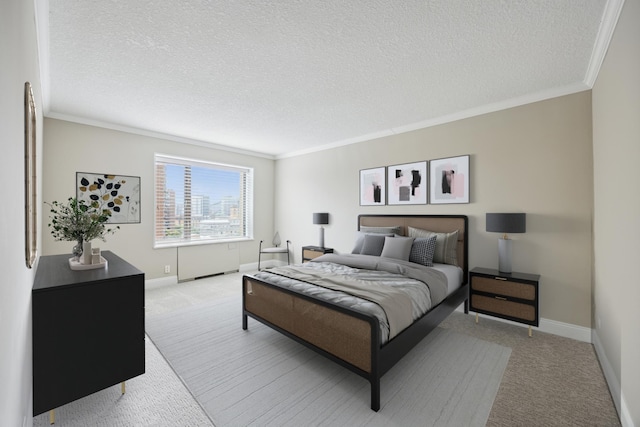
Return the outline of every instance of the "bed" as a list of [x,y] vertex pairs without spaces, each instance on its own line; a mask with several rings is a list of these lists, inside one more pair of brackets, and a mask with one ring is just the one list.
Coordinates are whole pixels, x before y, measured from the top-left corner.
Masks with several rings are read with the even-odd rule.
[[[455,309],[464,303],[464,311],[468,314],[468,218],[462,215],[359,215],[357,224],[358,236],[353,250],[354,254],[337,255],[331,254],[322,255],[308,263],[270,269],[242,277],[242,329],[247,330],[250,317],[280,332],[368,380],[371,386],[371,410],[378,411],[380,407],[380,378]],[[379,277],[395,286],[409,286],[416,289],[416,279],[433,300],[424,313],[420,312],[423,302],[396,301],[396,296],[382,295],[382,303],[369,298],[369,292],[374,293],[379,285],[375,284],[374,289],[355,290],[353,295],[340,295],[354,278],[357,271],[368,284]],[[433,267],[424,268],[413,262],[392,259],[400,245],[406,248],[406,239],[421,245],[438,243]],[[394,252],[384,249],[381,257],[371,252],[372,242],[379,242],[384,236],[387,248],[395,247]],[[401,304],[411,304],[411,321],[402,313]],[[405,290],[394,291],[389,294],[408,294]],[[425,288],[423,280],[433,281]],[[384,318],[385,310],[390,313],[386,322]]]

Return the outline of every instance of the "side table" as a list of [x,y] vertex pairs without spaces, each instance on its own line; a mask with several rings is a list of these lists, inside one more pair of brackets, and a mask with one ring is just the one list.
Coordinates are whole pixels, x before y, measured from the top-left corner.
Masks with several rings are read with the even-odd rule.
[[478,313],[489,315],[529,325],[529,336],[533,336],[531,326],[539,326],[539,275],[515,272],[509,273],[502,273],[497,270],[477,267],[470,271],[469,301],[471,310],[476,312],[476,324],[478,320]]
[[302,263],[306,262],[325,254],[334,252],[333,248],[329,248],[314,246],[302,246]]

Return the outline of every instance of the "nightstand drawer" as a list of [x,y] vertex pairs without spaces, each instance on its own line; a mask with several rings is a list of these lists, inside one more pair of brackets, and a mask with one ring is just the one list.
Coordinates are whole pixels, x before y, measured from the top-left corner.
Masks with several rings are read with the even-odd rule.
[[303,252],[303,259],[308,260],[310,260],[320,256],[323,255],[323,252],[312,250],[304,249]]
[[471,286],[474,291],[478,291],[502,295],[522,299],[534,301],[536,298],[536,289],[534,285],[499,279],[479,276],[472,276],[471,281]]
[[325,254],[334,252],[332,248],[328,248],[315,246],[302,246],[302,261],[304,262],[309,261],[318,257]]
[[510,317],[524,320],[530,322],[536,321],[536,311],[533,305],[519,303],[502,299],[499,297],[489,297],[481,295],[471,295],[471,310],[475,310],[475,309]]

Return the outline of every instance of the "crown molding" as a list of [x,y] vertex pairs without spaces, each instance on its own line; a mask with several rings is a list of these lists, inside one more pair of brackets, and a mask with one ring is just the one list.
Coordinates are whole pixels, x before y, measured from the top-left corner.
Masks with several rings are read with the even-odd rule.
[[610,43],[614,33],[615,28],[624,4],[624,0],[607,0],[604,11],[590,60],[584,80],[584,83],[591,89],[594,85],[607,52]]
[[40,73],[40,88],[43,114],[49,113],[50,99],[50,57],[49,46],[50,42],[49,35],[49,0],[40,1],[34,0],[36,39],[37,39],[38,61]]
[[277,159],[289,158],[340,147],[384,137],[431,127],[481,115],[558,97],[589,90],[591,88],[580,82],[574,84],[542,91],[502,101],[473,108],[447,115],[373,133],[354,138],[334,142],[308,149],[282,154],[275,157]]
[[236,148],[230,146],[214,143],[158,132],[132,127],[120,125],[69,115],[62,114],[54,112],[50,112],[44,117],[75,123],[139,135],[198,146],[205,148],[231,152],[256,157],[264,158],[274,160],[274,156],[269,154]]

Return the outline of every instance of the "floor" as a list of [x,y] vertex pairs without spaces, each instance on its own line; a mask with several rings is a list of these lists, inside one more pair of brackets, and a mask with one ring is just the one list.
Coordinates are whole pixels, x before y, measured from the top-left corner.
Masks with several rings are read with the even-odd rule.
[[[527,336],[527,329],[490,318],[481,318],[477,325],[473,317],[456,311],[440,325],[445,328],[510,347],[512,353],[487,423],[488,426],[619,426],[620,422],[593,348],[591,344],[540,332],[535,329],[532,338]],[[56,425],[61,426],[212,426],[211,422],[151,342],[147,338],[147,373],[127,382],[127,394],[120,395],[120,387],[116,386],[56,409]],[[205,300],[235,295],[240,290],[242,273],[232,273],[172,285],[146,289],[146,315],[160,313],[198,304]],[[34,417],[34,426],[49,426],[47,413]]]

